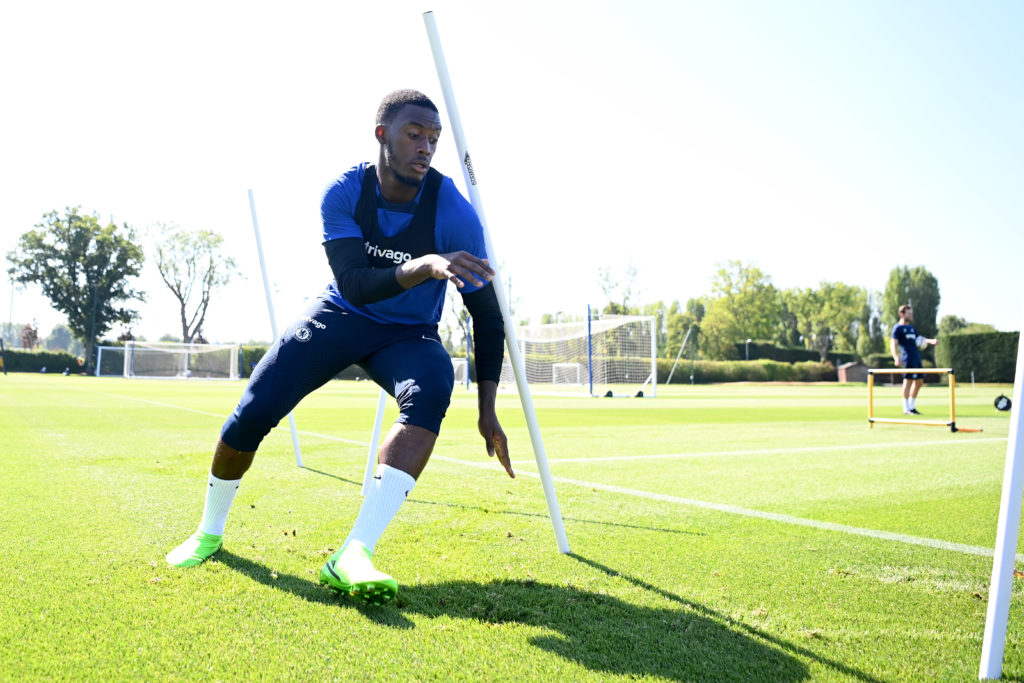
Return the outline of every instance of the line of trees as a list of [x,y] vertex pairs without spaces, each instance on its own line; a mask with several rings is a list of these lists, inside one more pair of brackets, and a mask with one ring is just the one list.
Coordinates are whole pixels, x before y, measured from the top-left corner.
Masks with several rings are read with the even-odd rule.
[[[657,316],[657,349],[659,357],[672,358],[677,354],[686,334],[692,327],[699,337],[698,356],[708,360],[735,360],[743,357],[740,350],[748,341],[788,348],[813,349],[824,362],[830,353],[843,352],[865,358],[869,355],[887,353],[889,332],[898,319],[897,310],[902,303],[912,303],[915,313],[915,326],[920,333],[930,337],[959,330],[980,331],[993,328],[987,325],[972,324],[956,316],[946,316],[940,324],[936,320],[940,297],[938,281],[924,266],[898,266],[893,268],[883,291],[879,292],[840,282],[822,281],[817,287],[784,289],[776,288],[768,275],[755,266],[738,261],[729,261],[720,266],[712,280],[710,294],[681,302],[629,305],[635,274],[627,269],[625,279],[616,281],[605,269],[598,275],[609,302],[603,313]],[[549,315],[541,322],[554,322]]]
[[[905,302],[914,305],[916,330],[928,337],[959,331],[994,330],[953,315],[936,322],[940,298],[938,281],[924,266],[893,268],[882,292],[840,282],[823,281],[813,288],[778,289],[761,269],[737,260],[721,264],[712,280],[710,293],[685,302],[634,304],[637,269],[630,264],[619,279],[606,267],[596,273],[608,301],[603,313],[656,316],[658,356],[674,357],[690,329],[697,333],[699,357],[709,360],[740,359],[742,345],[754,342],[788,348],[814,349],[823,362],[834,351],[865,357],[888,351],[888,332],[897,320],[897,308]],[[54,307],[67,316],[67,326],[50,334],[54,344],[73,351],[75,339],[82,345],[86,361],[91,364],[95,342],[119,323],[127,329],[122,338],[131,338],[130,325],[139,319],[139,312],[128,305],[147,300],[130,282],[141,273],[145,256],[134,229],[127,225],[100,224],[99,218],[69,207],[62,215],[50,211],[34,229],[21,235],[16,249],[7,254],[12,282],[39,285]],[[182,341],[203,341],[202,328],[215,291],[240,274],[234,260],[222,255],[223,237],[209,230],[189,232],[175,226],[157,225],[153,245],[157,270],[179,306]],[[8,345],[35,346],[41,342],[33,325],[7,326],[3,338]],[[456,321],[452,327],[461,327],[465,322],[453,304]],[[555,322],[559,316],[546,314],[540,322]]]
[[[70,336],[82,343],[87,364],[91,367],[96,343],[117,324],[126,329],[120,338],[132,339],[130,326],[141,317],[132,303],[146,301],[145,293],[136,289],[132,281],[141,274],[145,256],[135,230],[129,225],[101,224],[97,215],[80,214],[80,207],[67,207],[62,215],[55,211],[47,213],[35,228],[21,235],[15,249],[7,254],[8,274],[13,283],[38,285],[53,307],[65,315]],[[175,226],[159,225],[157,242],[154,246],[158,271],[179,305],[183,342],[202,341],[202,327],[214,292],[239,273],[234,261],[220,253],[224,238],[211,231],[187,232]],[[26,347],[38,345],[38,337],[29,335]]]

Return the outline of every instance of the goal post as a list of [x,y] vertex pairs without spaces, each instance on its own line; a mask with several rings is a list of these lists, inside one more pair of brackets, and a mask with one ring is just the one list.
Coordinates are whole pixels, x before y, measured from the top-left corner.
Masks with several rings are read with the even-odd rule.
[[[966,428],[956,425],[955,387],[955,375],[952,368],[889,368],[885,369],[868,369],[867,373],[868,399],[868,415],[869,427],[873,427],[875,423],[886,423],[949,427],[952,432],[981,432],[981,428]],[[933,420],[902,418],[884,418],[875,416],[874,405],[874,381],[875,375],[889,374],[896,375],[905,375],[910,373],[919,374],[948,375],[948,398],[949,420]]]
[[239,362],[240,346],[236,344],[211,344],[129,341],[122,347],[98,346],[96,369],[96,376],[122,376],[126,378],[182,379],[240,379]]
[[[657,396],[657,371],[655,318],[650,316],[602,316],[595,319],[521,326],[516,328],[517,344],[525,364],[527,382],[540,393],[593,395]],[[502,388],[513,389],[516,381],[507,351],[501,379]]]

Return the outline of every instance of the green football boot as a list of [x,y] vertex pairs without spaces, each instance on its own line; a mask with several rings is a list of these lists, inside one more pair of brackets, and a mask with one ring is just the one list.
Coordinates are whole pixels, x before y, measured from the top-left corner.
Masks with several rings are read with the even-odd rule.
[[398,590],[398,584],[392,577],[375,569],[371,561],[372,553],[361,543],[353,541],[333,554],[320,571],[320,583],[325,584],[336,592],[347,594],[374,605],[382,605],[396,597]]
[[165,558],[168,563],[174,566],[184,568],[199,565],[222,548],[222,536],[209,534],[198,530],[183,543],[168,553]]

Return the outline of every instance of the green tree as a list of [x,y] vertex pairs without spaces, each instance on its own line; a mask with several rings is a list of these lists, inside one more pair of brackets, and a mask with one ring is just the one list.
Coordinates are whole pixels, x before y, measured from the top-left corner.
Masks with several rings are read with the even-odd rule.
[[645,304],[639,307],[638,314],[645,316],[650,316],[654,318],[654,332],[656,341],[656,357],[665,357],[668,352],[667,347],[668,336],[667,319],[669,308],[660,300],[652,304]]
[[14,281],[24,284],[38,284],[55,309],[65,314],[68,326],[77,337],[85,341],[87,358],[91,368],[95,339],[109,330],[115,323],[128,324],[138,317],[138,313],[119,304],[134,299],[144,302],[145,296],[131,287],[128,279],[139,275],[145,256],[137,243],[134,231],[126,223],[120,228],[112,223],[102,227],[96,215],[81,215],[78,208],[68,207],[62,217],[55,211],[44,215],[42,222],[20,237],[17,248],[6,256],[12,265],[8,272]]
[[968,322],[963,318],[953,315],[945,315],[939,323],[938,330],[939,334],[952,334],[960,331],[968,326]]
[[858,355],[862,360],[871,354],[886,352],[886,340],[882,330],[879,307],[880,295],[876,292],[868,291],[865,303],[863,307],[859,322],[856,349]]
[[598,271],[599,286],[607,299],[608,303],[603,310],[604,313],[622,315],[627,315],[635,313],[630,305],[637,290],[637,283],[638,269],[630,262],[626,267],[621,278],[617,278],[609,267],[601,267]]
[[706,314],[701,325],[703,350],[710,359],[729,359],[739,357],[735,345],[749,339],[772,340],[780,319],[778,292],[767,275],[755,266],[743,264],[739,261],[728,261],[724,266],[720,267],[713,279],[711,300],[706,304]]
[[806,347],[818,350],[822,362],[826,362],[828,353],[833,349],[844,352],[856,352],[859,329],[864,310],[868,303],[868,292],[862,288],[841,283],[822,281],[817,289],[787,290],[783,297],[788,309],[794,313]]
[[161,225],[157,228],[164,233],[164,239],[156,245],[156,257],[157,267],[163,281],[178,302],[183,343],[198,341],[213,294],[219,288],[229,283],[239,272],[233,258],[222,255],[223,237],[213,231],[203,230],[193,232],[182,230],[174,226]]
[[16,322],[10,323],[5,322],[0,327],[2,331],[2,339],[5,347],[9,349],[19,347],[21,342],[21,332],[27,323]]
[[65,324],[58,324],[53,327],[50,334],[45,339],[43,343],[46,349],[57,351],[66,351],[76,356],[80,355],[83,351],[83,347],[80,341],[74,337],[73,332]]
[[898,320],[898,307],[908,303],[913,309],[915,329],[927,338],[935,338],[938,332],[937,313],[941,298],[937,279],[923,265],[912,268],[905,266],[896,266],[890,273],[883,297],[881,314],[883,329],[891,330]]
[[958,333],[965,334],[972,334],[998,332],[997,330],[993,325],[982,323],[968,323],[965,327],[959,330]]

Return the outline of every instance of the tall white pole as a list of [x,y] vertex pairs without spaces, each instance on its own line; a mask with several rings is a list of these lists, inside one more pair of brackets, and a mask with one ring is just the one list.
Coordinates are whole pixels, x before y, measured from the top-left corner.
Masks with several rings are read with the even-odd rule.
[[382,428],[383,414],[386,408],[386,404],[388,396],[384,389],[380,389],[378,400],[367,460],[362,488],[362,495],[366,496],[375,471],[378,457],[379,443]]
[[[278,341],[278,331],[266,266],[254,201],[253,191],[249,188],[248,195],[256,243],[262,275],[267,305],[274,342]],[[288,417],[297,466],[301,468],[303,464],[293,412],[289,412]]]
[[1020,527],[1024,489],[1024,427],[1021,417],[1022,404],[1024,400],[1024,316],[1022,316],[1021,335],[1018,345],[1014,387],[999,517],[979,675],[979,679],[999,679],[1001,675],[1009,613],[1018,536]]
[[506,342],[512,363],[521,402],[527,422],[534,453],[559,551],[564,554],[570,551],[554,487],[544,449],[526,376],[524,363],[518,344],[506,294],[501,284],[501,276],[497,268],[498,262],[486,221],[475,175],[468,150],[433,12],[427,11],[423,16],[459,156],[463,164],[463,170],[471,202],[482,224],[488,258],[496,273],[492,282],[504,320]]

